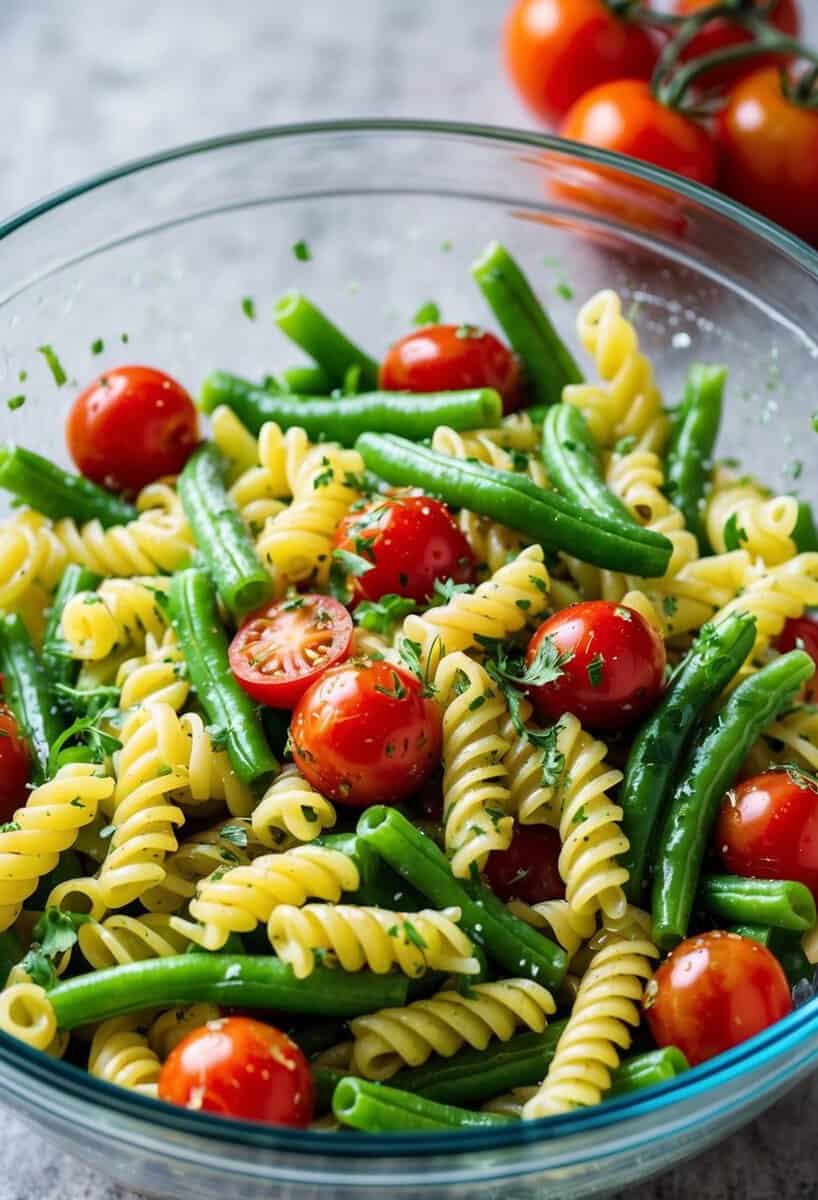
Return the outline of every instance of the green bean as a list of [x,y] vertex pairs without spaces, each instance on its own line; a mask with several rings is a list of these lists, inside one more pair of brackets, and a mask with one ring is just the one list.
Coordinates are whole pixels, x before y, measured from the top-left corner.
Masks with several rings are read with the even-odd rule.
[[18,499],[53,520],[70,517],[80,523],[97,520],[105,527],[127,523],[137,517],[137,511],[132,505],[81,476],[67,472],[49,460],[29,450],[8,442],[0,447],[0,488],[10,492]]
[[558,1040],[566,1025],[566,1020],[560,1020],[549,1025],[543,1033],[522,1033],[505,1042],[493,1042],[485,1050],[465,1049],[448,1059],[434,1058],[419,1067],[402,1070],[389,1081],[396,1087],[444,1104],[476,1105],[517,1087],[538,1085],[545,1077]]
[[179,495],[196,543],[225,605],[237,620],[262,605],[272,595],[273,582],[260,560],[233,501],[228,495],[224,484],[222,456],[214,445],[206,444],[198,449],[188,461],[178,480]]
[[472,267],[472,274],[513,348],[522,360],[533,403],[550,404],[560,401],[564,386],[582,382],[582,374],[576,362],[558,334],[517,263],[502,245],[493,241]]
[[686,390],[666,467],[666,490],[669,497],[684,515],[687,528],[696,535],[702,554],[710,549],[702,512],[711,469],[713,453],[721,422],[724,389],[727,376],[726,367],[695,363],[690,369],[686,385]]
[[679,776],[665,821],[658,848],[652,900],[653,939],[661,949],[669,949],[685,937],[708,839],[724,795],[732,783],[752,744],[815,672],[815,663],[802,651],[794,650],[772,661],[739,685],[697,739]]
[[376,388],[378,381],[378,364],[350,340],[318,309],[299,291],[290,291],[278,301],[274,309],[274,318],[280,329],[315,361],[329,379],[332,387],[339,387],[343,385],[347,371],[352,367],[360,367],[360,383],[363,388],[369,390]]
[[559,986],[567,969],[567,956],[556,944],[514,916],[490,890],[475,880],[457,881],[445,856],[434,843],[417,829],[396,809],[377,806],[367,809],[358,822],[357,833],[400,875],[427,897],[436,908],[457,907],[461,910],[460,927],[495,960],[514,976],[525,976],[551,987]]
[[818,531],[816,527],[811,505],[805,501],[798,501],[798,515],[796,523],[791,535],[798,554],[818,551]]
[[394,911],[416,912],[425,907],[427,902],[423,896],[392,870],[367,842],[353,832],[320,836],[313,844],[337,850],[353,860],[358,870],[360,885],[355,894],[356,902],[361,905],[379,907]]
[[597,514],[630,525],[635,523],[629,511],[606,486],[601,473],[597,447],[581,411],[569,404],[555,404],[547,411],[543,426],[542,456],[551,482],[566,499]]
[[346,1072],[337,1069],[322,1067],[312,1067],[312,1074],[315,1091],[314,1101],[314,1116],[320,1116],[331,1110],[333,1094],[338,1083],[346,1077]]
[[514,1118],[442,1105],[388,1086],[353,1077],[345,1077],[337,1084],[332,1099],[332,1112],[342,1124],[368,1133],[389,1133],[419,1131],[444,1131],[460,1128],[478,1128],[499,1127],[512,1122]]
[[199,406],[208,414],[220,405],[227,405],[256,436],[265,422],[274,421],[283,429],[297,426],[305,429],[311,440],[336,442],[351,447],[359,435],[367,431],[399,434],[414,440],[431,437],[440,424],[460,430],[497,426],[503,412],[500,395],[491,389],[415,394],[400,392],[370,392],[333,399],[273,393],[221,371],[215,371],[204,380]]
[[165,1008],[205,1001],[231,1007],[254,1008],[350,1018],[385,1007],[404,1006],[408,994],[409,980],[397,975],[375,975],[369,972],[348,973],[318,966],[307,979],[296,979],[288,965],[271,956],[249,956],[185,954],[113,967],[63,980],[49,993],[59,1029],[67,1029],[155,1006]]
[[4,987],[12,968],[24,957],[24,951],[18,935],[13,928],[0,933],[0,988]]
[[729,924],[728,930],[738,935],[758,942],[770,950],[778,960],[792,986],[805,979],[811,982],[815,974],[815,967],[810,964],[801,946],[801,935],[754,923]]
[[670,1046],[663,1049],[634,1056],[623,1061],[611,1076],[611,1088],[606,1094],[606,1099],[612,1098],[647,1087],[670,1081],[689,1069],[689,1064],[684,1054],[676,1046]]
[[223,740],[234,770],[243,782],[252,782],[277,770],[278,764],[267,743],[255,705],[237,683],[229,666],[227,640],[218,616],[214,591],[205,572],[194,567],[173,575],[170,586],[170,613],[188,670],[189,679],[210,722]]
[[648,861],[659,817],[666,806],[673,784],[673,778],[694,725],[702,713],[724,690],[752,650],[755,639],[755,619],[746,613],[730,616],[717,626],[705,626],[675,672],[664,698],[637,734],[630,751],[619,801],[623,811],[622,828],[629,841],[629,849],[620,859],[628,870],[630,878],[624,888],[631,903],[640,904],[645,884]]
[[747,878],[730,875],[709,875],[702,878],[697,899],[699,907],[712,914],[729,921],[753,923],[801,933],[815,926],[817,918],[815,900],[808,888],[799,882],[773,879]]
[[44,635],[41,659],[51,686],[59,684],[70,686],[76,681],[79,665],[71,656],[70,648],[61,631],[61,619],[66,603],[82,591],[95,591],[101,580],[99,576],[82,566],[71,563],[65,569],[54,597]]
[[308,396],[328,396],[333,388],[332,381],[326,372],[320,367],[316,365],[305,365],[286,368],[277,375],[276,381],[279,385],[281,391],[297,395]]
[[620,522],[596,515],[553,492],[546,491],[522,475],[498,470],[472,460],[459,460],[391,435],[363,434],[356,443],[367,467],[392,484],[418,486],[456,508],[464,508],[488,517],[525,534],[551,552],[563,550],[599,567],[651,577],[664,575],[670,560],[673,545],[662,535],[630,523]]
[[47,674],[37,655],[23,621],[17,613],[0,616],[0,673],[3,677],[6,699],[28,744],[32,762],[32,778],[34,783],[41,784],[48,779],[50,748],[63,730],[64,723],[60,708],[51,693]]

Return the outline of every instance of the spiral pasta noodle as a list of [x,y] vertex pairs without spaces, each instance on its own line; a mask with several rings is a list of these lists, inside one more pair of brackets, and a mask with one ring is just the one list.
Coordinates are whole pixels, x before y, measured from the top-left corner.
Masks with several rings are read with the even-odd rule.
[[664,472],[657,454],[640,446],[625,455],[614,455],[607,473],[607,484],[611,491],[618,496],[642,525],[666,536],[672,543],[673,551],[666,575],[672,578],[687,564],[696,560],[699,555],[698,543],[694,534],[687,530],[683,513],[669,501],[661,490],[664,483]]
[[142,1031],[142,1019],[136,1014],[111,1018],[102,1022],[94,1034],[89,1055],[88,1070],[91,1075],[114,1085],[146,1095],[156,1097],[161,1064],[159,1058],[149,1045],[147,1037]]
[[797,499],[790,496],[769,497],[761,487],[751,481],[733,481],[723,475],[717,475],[714,488],[706,509],[705,518],[707,533],[713,549],[720,553],[727,551],[725,535],[731,521],[735,527],[735,535],[742,547],[754,558],[760,558],[769,566],[776,566],[794,557],[797,552],[792,535],[798,521],[799,511]]
[[652,977],[651,960],[659,956],[655,948],[648,940],[629,940],[620,938],[611,942],[596,953],[581,983],[567,1024],[559,1040],[545,1079],[535,1096],[525,1104],[522,1114],[525,1119],[534,1119],[597,1104],[611,1085],[610,1072],[619,1065],[619,1052],[631,1044],[630,1028],[638,1027],[645,981]]
[[759,573],[756,567],[748,568],[744,589],[712,618],[717,623],[733,613],[746,612],[756,617],[757,639],[753,653],[757,656],[779,635],[788,619],[802,616],[805,610],[818,604],[818,553],[808,552]]
[[224,461],[226,482],[231,486],[244,473],[253,469],[259,465],[259,442],[243,424],[233,410],[224,404],[216,408],[211,415],[211,439],[218,449]]
[[767,727],[759,741],[751,752],[749,766],[752,771],[759,773],[773,766],[783,766],[791,763],[813,773],[818,773],[818,710],[812,705],[801,705],[781,716]]
[[181,711],[187,700],[190,690],[183,658],[175,633],[169,627],[160,640],[149,633],[146,638],[144,654],[126,660],[119,666],[116,677],[116,686],[120,688],[120,707],[124,710],[131,709],[150,700],[166,703],[177,712]]
[[150,1024],[147,1035],[148,1045],[163,1063],[176,1047],[191,1033],[221,1018],[221,1010],[217,1005],[207,1002],[198,1002],[187,1006],[169,1009],[159,1014]]
[[593,936],[596,930],[596,914],[589,912],[575,912],[567,901],[556,899],[529,905],[518,900],[512,900],[509,905],[512,912],[522,920],[536,928],[543,929],[550,933],[571,960],[584,943]]
[[283,769],[279,776],[266,791],[254,809],[252,815],[252,827],[258,841],[271,848],[278,848],[284,835],[305,843],[311,841],[336,823],[336,814],[333,804],[313,788],[293,764]]
[[0,991],[0,1030],[38,1050],[49,1051],[58,1036],[56,1018],[46,990],[32,982],[14,982]]
[[370,907],[336,904],[309,904],[302,907],[280,904],[273,909],[267,927],[270,942],[277,956],[292,967],[297,979],[310,975],[318,961],[351,973],[367,968],[377,974],[384,974],[394,966],[407,975],[418,978],[430,969],[459,974],[476,974],[480,968],[467,935],[456,926],[461,914],[459,909],[447,909],[441,912],[425,910],[408,914]]
[[[509,715],[502,726],[501,735],[509,747],[502,762],[506,770],[511,803],[510,810],[521,824],[546,824],[558,829],[560,820],[559,799],[554,787],[545,782],[541,752],[532,742],[518,734]],[[524,723],[528,724],[533,711],[530,703],[524,699],[520,701],[519,716]]]
[[21,604],[26,596],[35,588],[49,556],[49,541],[41,535],[42,522],[36,520],[37,514],[26,512],[0,523],[0,610],[11,611]]
[[81,926],[78,933],[78,942],[81,953],[94,970],[99,970],[114,966],[184,953],[190,943],[170,926],[168,916],[162,914],[144,913],[137,917],[120,914],[114,914],[100,921],[93,921]]
[[371,1080],[386,1080],[404,1066],[420,1066],[433,1054],[449,1058],[465,1045],[484,1050],[493,1038],[507,1042],[520,1026],[536,1032],[543,1032],[556,1007],[549,990],[532,981],[524,979],[508,979],[497,982],[471,985],[467,995],[452,991],[445,991],[401,1008],[387,1009],[349,1021],[349,1027],[354,1039],[351,1072]]
[[164,860],[165,875],[161,882],[147,889],[140,898],[141,903],[152,913],[175,913],[195,896],[197,884],[217,871],[245,865],[266,848],[255,842],[251,825],[247,818],[228,820],[214,827],[192,835]]
[[62,630],[75,658],[95,660],[105,659],[115,650],[134,644],[143,649],[146,636],[151,635],[157,639],[164,635],[168,622],[159,598],[167,589],[167,579],[159,576],[144,578],[125,579],[113,578],[105,580],[95,592],[87,592],[76,595],[65,606],[62,619]]

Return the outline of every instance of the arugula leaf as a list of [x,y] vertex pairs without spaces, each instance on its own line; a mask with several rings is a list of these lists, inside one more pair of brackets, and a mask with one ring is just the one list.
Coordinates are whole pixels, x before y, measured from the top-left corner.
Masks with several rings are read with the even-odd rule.
[[416,611],[416,605],[413,600],[394,594],[386,594],[377,601],[364,601],[358,604],[353,615],[354,621],[365,629],[388,637],[405,616]]
[[112,691],[118,696],[117,689],[100,688],[90,692],[83,693],[63,685],[57,685],[57,691],[88,697],[86,715],[78,718],[56,738],[50,749],[48,769],[52,776],[64,762],[76,761],[77,745],[68,745],[74,740],[85,750],[92,761],[101,763],[122,746],[120,740],[99,726],[97,722],[103,719],[113,719],[118,717],[118,708],[109,706]]

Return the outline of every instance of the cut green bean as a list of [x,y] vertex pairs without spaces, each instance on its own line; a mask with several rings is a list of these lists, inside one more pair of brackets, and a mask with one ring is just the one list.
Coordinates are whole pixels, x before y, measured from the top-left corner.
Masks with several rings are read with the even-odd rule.
[[629,841],[629,849],[620,859],[630,874],[625,889],[630,901],[636,905],[642,902],[648,863],[659,818],[669,799],[678,765],[696,721],[731,681],[752,650],[755,639],[755,620],[746,613],[730,616],[717,626],[705,626],[675,672],[665,696],[636,736],[629,755],[619,801],[623,811],[622,828]]
[[352,447],[360,434],[369,431],[398,434],[413,440],[431,437],[439,425],[446,425],[461,431],[498,425],[502,414],[502,402],[498,392],[488,388],[463,391],[420,394],[376,391],[334,399],[273,393],[223,371],[215,371],[205,379],[200,400],[202,410],[209,413],[222,404],[230,407],[249,430],[257,435],[265,422],[272,421],[284,429],[296,426],[303,428],[312,440],[337,442]]
[[358,821],[357,832],[394,870],[427,897],[436,908],[457,907],[461,910],[460,927],[497,962],[513,976],[525,976],[550,987],[558,987],[567,971],[567,956],[556,944],[514,916],[492,891],[476,881],[457,881],[445,856],[436,845],[409,822],[398,810],[377,806],[367,810]]
[[756,924],[802,933],[816,925],[817,918],[815,901],[809,889],[799,882],[791,881],[740,877],[731,875],[710,875],[702,878],[697,899],[698,905],[707,912],[731,922]]
[[198,448],[188,461],[178,481],[179,495],[196,543],[211,576],[226,606],[237,620],[259,607],[273,594],[273,581],[261,562],[234,503],[227,493],[224,482],[224,462],[218,450],[212,443]]
[[80,664],[71,657],[70,647],[61,630],[62,615],[67,602],[82,591],[95,591],[101,581],[100,577],[83,566],[71,563],[65,569],[54,597],[44,634],[41,659],[52,688],[58,684],[69,686],[75,683]]
[[544,490],[522,475],[495,469],[478,462],[456,459],[392,435],[363,434],[356,443],[367,467],[393,485],[418,486],[455,508],[464,508],[497,521],[530,537],[550,552],[564,550],[595,566],[651,577],[664,575],[672,553],[672,543],[661,534],[627,523],[599,516],[551,491]]
[[684,1054],[676,1046],[670,1046],[663,1049],[634,1056],[623,1061],[611,1076],[611,1087],[604,1098],[609,1099],[651,1086],[667,1082],[689,1070],[689,1064]]
[[580,410],[571,405],[559,403],[547,410],[543,425],[542,454],[550,482],[566,499],[599,515],[630,525],[636,524],[627,508],[606,486],[600,468],[598,450],[587,424]]
[[795,527],[792,532],[792,538],[798,554],[818,551],[818,531],[816,527],[811,505],[805,501],[798,501],[798,515]]
[[723,798],[753,743],[793,698],[815,671],[814,661],[802,651],[794,650],[777,658],[743,681],[733,692],[696,741],[678,778],[657,849],[652,905],[653,939],[662,950],[669,950],[686,936],[707,842]]
[[18,499],[53,520],[69,517],[80,523],[97,520],[105,527],[127,523],[137,517],[137,511],[132,505],[81,476],[67,472],[49,460],[20,446],[8,442],[0,447],[0,488],[10,492]]
[[355,833],[347,833],[323,835],[312,843],[342,852],[356,864],[361,884],[354,894],[357,905],[378,907],[393,911],[418,912],[427,905],[426,899],[388,866],[369,843]]
[[394,1133],[420,1131],[447,1131],[460,1128],[484,1128],[499,1127],[513,1122],[514,1118],[495,1114],[476,1112],[434,1102],[388,1086],[353,1077],[345,1077],[337,1084],[332,1098],[332,1112],[342,1124],[369,1133]]
[[684,514],[686,526],[696,536],[701,553],[708,553],[709,545],[703,515],[705,495],[710,479],[713,453],[720,428],[727,371],[725,367],[696,363],[691,368],[687,379],[685,396],[679,416],[666,466],[666,491],[672,501]]
[[217,613],[215,593],[207,574],[199,569],[191,568],[173,575],[170,586],[170,614],[188,670],[189,679],[210,722],[223,742],[236,774],[245,782],[250,783],[276,772],[278,764],[266,740],[255,704],[237,683],[229,666],[227,639]]
[[0,616],[0,673],[3,677],[5,697],[27,742],[31,757],[32,769],[32,781],[36,784],[43,784],[49,777],[49,757],[51,747],[64,729],[64,721],[60,707],[51,693],[47,674],[37,655],[22,619],[16,613]]
[[305,365],[286,368],[277,374],[276,380],[282,391],[300,396],[328,396],[333,389],[333,384],[329,376],[319,365]]
[[274,307],[274,319],[281,330],[313,359],[329,380],[331,387],[341,387],[350,368],[360,368],[360,384],[363,389],[372,390],[378,386],[378,364],[350,340],[317,308],[299,291],[291,291],[281,298]]
[[312,1073],[314,1088],[314,1116],[320,1116],[331,1110],[333,1095],[336,1087],[346,1076],[346,1072],[332,1068],[318,1067],[312,1067]]
[[49,994],[59,1029],[68,1029],[155,1006],[165,1008],[205,1001],[229,1007],[280,1009],[290,1012],[340,1017],[346,1019],[386,1007],[404,1006],[408,995],[409,980],[400,975],[375,975],[369,972],[348,973],[318,966],[307,979],[296,979],[288,965],[271,956],[238,956],[218,954],[185,954],[109,968],[61,981]]
[[560,401],[564,386],[582,382],[582,374],[576,362],[554,327],[518,264],[501,244],[492,242],[472,267],[472,275],[505,333],[512,348],[522,360],[532,403],[550,404]]

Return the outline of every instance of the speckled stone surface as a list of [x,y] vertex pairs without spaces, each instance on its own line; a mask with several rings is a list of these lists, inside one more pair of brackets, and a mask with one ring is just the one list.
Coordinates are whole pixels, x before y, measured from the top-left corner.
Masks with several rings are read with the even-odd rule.
[[[187,140],[264,124],[355,115],[436,117],[525,126],[531,122],[505,84],[498,63],[497,34],[507,0],[231,0],[0,0],[3,135],[0,139],[0,216],[103,168]],[[815,1151],[818,1076],[747,1129],[667,1176],[626,1193],[636,1200],[807,1200],[818,1195],[818,1168]],[[136,1194],[111,1184],[79,1162],[54,1151],[47,1141],[4,1109],[0,1145],[0,1198],[7,1200],[139,1200]],[[814,39],[818,36],[818,0],[803,0]]]

